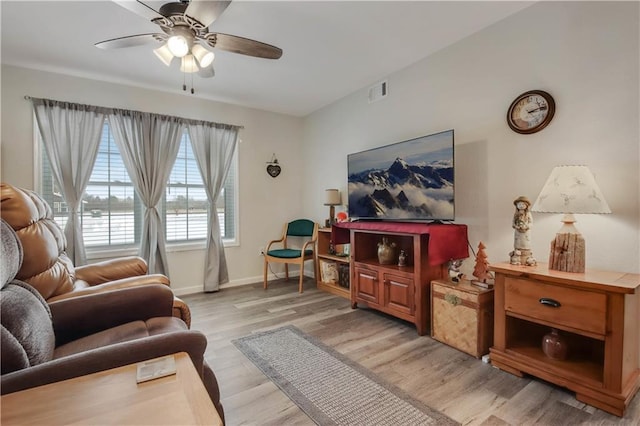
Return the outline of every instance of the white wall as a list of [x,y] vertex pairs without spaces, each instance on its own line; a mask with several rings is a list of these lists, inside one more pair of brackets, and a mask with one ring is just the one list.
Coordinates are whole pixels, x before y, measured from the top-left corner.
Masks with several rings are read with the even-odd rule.
[[[231,285],[262,280],[262,258],[256,253],[270,240],[279,237],[284,222],[300,216],[302,208],[299,200],[302,192],[304,172],[299,160],[301,156],[302,122],[300,118],[198,99],[187,95],[167,93],[3,65],[1,77],[1,180],[21,187],[34,188],[33,151],[33,117],[30,102],[24,99],[25,95],[89,104],[153,112],[245,126],[240,135],[239,153],[240,215],[240,245],[226,249]],[[204,272],[204,249],[168,253],[169,270],[173,288],[180,294],[201,291]],[[271,178],[266,172],[266,162],[270,161],[275,152],[283,170],[278,179]]]
[[[597,216],[579,215],[577,225],[587,242],[587,267],[640,273],[639,94],[639,4],[635,2],[541,2],[388,77],[389,95],[385,100],[368,105],[366,87],[312,114],[305,119],[303,157],[314,190],[305,192],[305,212],[319,220],[327,215],[321,201],[323,189],[333,187],[346,191],[346,154],[452,128],[455,130],[456,192],[456,222],[469,225],[469,241],[475,250],[479,241],[485,242],[490,262],[505,261],[513,247],[512,217],[514,212],[513,200],[522,194],[534,201],[554,165],[585,164],[590,167],[614,214]],[[536,134],[520,135],[511,131],[505,121],[507,108],[517,95],[531,89],[550,91],[556,102],[556,115],[548,127]],[[547,261],[550,241],[560,227],[560,215],[534,213],[533,254],[540,261]],[[463,265],[466,273],[472,272],[473,262],[472,257]]]

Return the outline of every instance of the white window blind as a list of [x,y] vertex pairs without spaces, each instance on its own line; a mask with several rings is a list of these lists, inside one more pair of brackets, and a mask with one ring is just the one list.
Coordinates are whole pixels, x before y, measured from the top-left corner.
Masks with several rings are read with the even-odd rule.
[[[125,248],[138,246],[141,231],[143,207],[134,189],[108,125],[105,121],[96,162],[82,201],[81,222],[86,249]],[[209,207],[201,176],[191,146],[188,134],[185,130],[181,139],[180,149],[166,188],[161,204],[168,244],[177,243],[204,242],[207,235],[207,211]],[[231,166],[226,182],[215,207],[219,218],[221,234],[226,244],[236,239],[236,161]],[[63,228],[67,219],[67,206],[53,180],[49,162],[44,149],[40,149],[42,164],[40,193],[53,209],[55,219]],[[37,131],[37,143],[43,144]]]

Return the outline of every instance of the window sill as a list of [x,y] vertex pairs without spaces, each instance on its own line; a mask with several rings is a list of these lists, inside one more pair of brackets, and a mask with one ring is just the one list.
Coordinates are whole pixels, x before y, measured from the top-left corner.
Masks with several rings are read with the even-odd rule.
[[166,249],[167,252],[180,252],[187,251],[202,250],[206,249],[206,242],[201,241],[199,242],[193,242],[177,243],[167,244]]
[[88,260],[95,260],[108,259],[127,256],[138,256],[138,249],[135,247],[131,247],[127,248],[109,249],[110,248],[103,249],[99,248],[87,249],[86,254]]
[[[92,249],[87,249],[87,260],[93,260],[108,259],[126,256],[138,256],[138,247],[127,247],[129,248],[105,249],[96,248]],[[177,243],[167,244],[166,249],[167,253],[201,250],[206,249],[206,242],[202,241],[197,242]],[[239,242],[233,240],[223,242],[225,248],[239,246]]]

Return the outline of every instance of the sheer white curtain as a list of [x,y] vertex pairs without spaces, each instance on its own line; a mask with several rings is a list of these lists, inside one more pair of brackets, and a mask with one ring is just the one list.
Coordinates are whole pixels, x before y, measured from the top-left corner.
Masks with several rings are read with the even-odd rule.
[[50,161],[53,176],[69,209],[67,222],[64,231],[67,242],[66,252],[75,265],[82,265],[86,263],[86,253],[84,245],[80,218],[82,197],[91,175],[98,151],[102,129],[105,121],[106,112],[103,108],[44,99],[31,98],[38,128],[43,141],[44,148]]
[[229,170],[237,144],[239,127],[208,122],[193,122],[189,121],[187,126],[193,150],[201,173],[209,204],[208,215],[208,230],[204,277],[204,291],[218,291],[220,285],[228,282],[228,272],[216,206],[217,201]]
[[109,122],[113,135],[133,184],[145,207],[140,249],[139,253],[148,263],[149,274],[157,273],[169,275],[166,251],[166,241],[163,220],[158,208],[179,149],[181,133],[183,125],[180,118],[142,112],[115,109],[108,113]]

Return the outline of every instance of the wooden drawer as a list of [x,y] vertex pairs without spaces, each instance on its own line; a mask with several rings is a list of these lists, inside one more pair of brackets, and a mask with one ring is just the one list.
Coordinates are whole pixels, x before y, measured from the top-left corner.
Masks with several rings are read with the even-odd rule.
[[432,282],[431,290],[432,304],[432,321],[431,334],[433,338],[478,358],[489,352],[489,348],[493,343],[493,290],[482,289],[471,285],[467,282],[455,283],[437,280]]
[[505,311],[521,315],[554,324],[601,335],[606,334],[606,309],[607,303],[606,294],[572,288],[526,279],[507,277],[505,281]]

